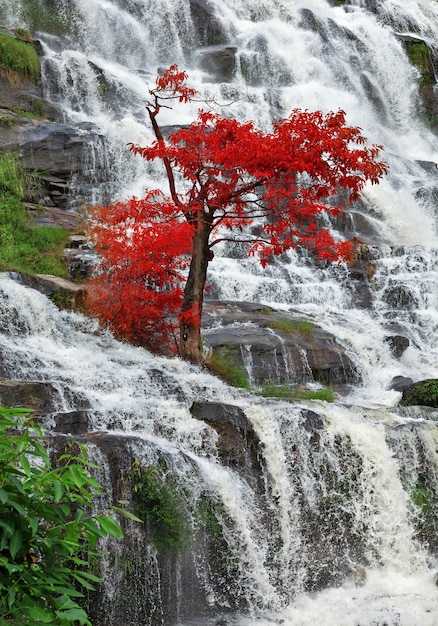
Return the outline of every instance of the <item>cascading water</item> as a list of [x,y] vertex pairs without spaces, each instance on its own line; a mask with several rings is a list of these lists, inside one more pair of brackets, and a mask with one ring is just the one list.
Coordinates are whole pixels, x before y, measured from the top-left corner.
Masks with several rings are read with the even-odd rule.
[[[93,622],[98,626],[201,625],[224,623],[239,625],[416,626],[438,624],[437,593],[433,575],[437,567],[438,452],[437,415],[393,408],[401,394],[388,388],[395,375],[436,379],[438,370],[438,248],[436,196],[437,137],[421,121],[417,71],[408,61],[402,37],[423,38],[433,52],[438,44],[438,7],[435,0],[329,3],[324,0],[209,0],[74,0],[67,6],[59,0],[48,4],[69,22],[69,35],[57,36],[37,32],[43,48],[42,66],[46,95],[61,111],[64,120],[100,136],[86,154],[87,177],[95,182],[92,192],[81,200],[100,200],[105,192],[115,199],[141,194],[144,186],[164,185],[162,173],[128,154],[126,143],[147,143],[152,137],[143,104],[158,68],[174,63],[185,69],[200,92],[228,105],[222,111],[268,129],[273,117],[283,116],[294,107],[328,110],[345,109],[349,124],[359,125],[370,142],[382,144],[391,174],[377,187],[366,188],[363,201],[349,211],[348,234],[361,236],[372,258],[371,303],[359,306],[346,268],[315,268],[295,252],[263,271],[254,259],[236,258],[225,245],[211,264],[209,278],[215,293],[222,299],[254,301],[286,310],[291,307],[337,337],[361,374],[362,382],[335,404],[269,401],[233,389],[179,361],[154,357],[144,350],[120,344],[78,314],[60,313],[46,298],[6,277],[0,279],[1,372],[7,377],[53,383],[58,393],[56,411],[66,413],[86,405],[90,432],[106,431],[120,443],[122,476],[133,459],[145,466],[164,464],[167,474],[178,478],[187,525],[193,535],[190,551],[164,560],[134,524],[129,529],[130,553],[112,545],[102,573],[106,581]],[[224,402],[243,412],[257,437],[257,480],[242,465],[222,464],[216,432],[189,412],[195,401]],[[218,43],[235,51],[235,72],[221,83],[207,62],[212,48],[202,48],[201,8],[215,17],[208,23]],[[26,26],[26,0],[0,0],[0,16],[10,26]],[[197,113],[193,107],[182,106],[166,113],[165,124],[185,124]],[[396,359],[384,339],[389,334],[401,334],[410,341],[402,356]],[[111,494],[110,471],[96,439],[90,448]],[[77,181],[76,196],[87,188]]]

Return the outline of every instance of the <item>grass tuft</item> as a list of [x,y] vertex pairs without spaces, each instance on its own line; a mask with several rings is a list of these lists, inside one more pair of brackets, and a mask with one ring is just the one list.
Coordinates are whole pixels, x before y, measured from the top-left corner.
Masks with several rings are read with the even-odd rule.
[[0,68],[8,75],[12,74],[20,78],[26,78],[34,82],[36,82],[40,74],[40,63],[38,55],[33,45],[29,43],[16,38],[11,35],[0,33]]
[[0,271],[15,271],[26,274],[40,273],[68,277],[68,268],[63,253],[68,232],[61,228],[32,225],[30,217],[22,202],[23,196],[23,190],[26,174],[20,166],[17,158],[10,154],[0,155]]
[[308,320],[303,319],[299,321],[285,318],[280,320],[274,320],[268,324],[268,328],[274,329],[281,330],[288,333],[293,333],[298,332],[308,337],[312,337],[314,332],[314,328],[312,323]]
[[315,400],[320,400],[328,402],[334,402],[334,394],[332,390],[327,388],[315,390],[295,388],[287,384],[277,384],[270,380],[266,380],[257,392],[259,396],[270,398],[298,399]]

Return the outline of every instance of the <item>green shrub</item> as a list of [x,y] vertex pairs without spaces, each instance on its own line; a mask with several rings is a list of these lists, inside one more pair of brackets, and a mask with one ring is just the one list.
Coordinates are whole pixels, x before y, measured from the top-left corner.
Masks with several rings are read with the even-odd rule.
[[0,68],[7,72],[12,72],[20,77],[24,77],[36,82],[40,74],[40,63],[38,55],[33,45],[30,43],[17,39],[11,35],[0,33]]
[[52,464],[43,441],[43,432],[31,421],[28,410],[0,408],[0,624],[5,625],[35,626],[41,623],[62,626],[90,624],[86,613],[77,602],[84,595],[79,588],[94,590],[94,584],[102,581],[88,570],[99,557],[96,547],[98,539],[110,535],[123,538],[122,529],[110,515],[90,515],[90,508],[93,498],[100,493],[100,485],[88,474],[93,465],[87,461],[86,453],[83,449],[77,457],[65,453],[58,458],[56,468]]
[[182,550],[190,544],[190,536],[189,527],[183,495],[177,480],[172,474],[166,473],[159,465],[153,465],[146,467],[137,462],[132,465],[130,474],[133,494],[133,502],[135,514],[144,522],[149,522],[149,527],[152,544],[158,549],[171,549]]
[[68,277],[68,268],[63,253],[67,233],[64,229],[33,225],[26,209],[22,202],[23,190],[26,174],[20,166],[17,158],[10,154],[0,155],[0,271],[16,271],[27,274],[40,273]]
[[236,359],[236,352],[234,348],[230,346],[226,346],[222,354],[216,353],[211,353],[207,359],[206,366],[213,374],[219,377],[229,384],[239,388],[250,389],[249,379],[248,374],[244,366],[237,364]]

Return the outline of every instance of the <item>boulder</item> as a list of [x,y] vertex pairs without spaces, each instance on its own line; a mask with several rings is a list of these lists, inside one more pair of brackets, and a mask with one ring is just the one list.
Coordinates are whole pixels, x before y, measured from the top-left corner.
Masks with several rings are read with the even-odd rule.
[[410,377],[406,377],[399,375],[401,376],[394,376],[390,384],[389,389],[400,392],[404,392],[407,389],[413,385],[413,381]]
[[0,404],[9,407],[24,407],[32,409],[39,415],[46,415],[55,411],[56,407],[56,402],[59,397],[59,393],[53,384],[34,381],[27,381],[11,380],[3,378],[0,381]]
[[418,381],[403,390],[402,398],[400,401],[400,406],[409,406],[413,405],[426,406],[436,408],[438,408],[438,379],[428,379],[426,380]]
[[213,8],[207,0],[190,0],[190,7],[192,19],[196,32],[198,45],[203,46],[208,46],[221,44],[226,42],[226,35],[223,30],[221,22],[214,14]]
[[200,67],[210,75],[212,79],[218,82],[227,82],[231,81],[234,75],[236,67],[236,61],[235,57],[237,50],[235,46],[219,45],[199,49],[197,54]]
[[403,355],[404,351],[408,348],[410,344],[410,340],[406,337],[401,335],[390,335],[386,337],[385,336],[384,340],[389,346],[392,354],[395,358],[399,358]]
[[294,386],[316,382],[328,385],[335,385],[339,391],[343,385],[358,382],[358,373],[345,351],[333,335],[323,330],[309,320],[304,326],[302,316],[292,313],[283,313],[257,303],[221,301],[207,301],[204,308],[203,339],[215,354],[231,357],[235,360],[237,366],[245,366],[252,385],[258,385],[268,381],[281,384],[286,383]]
[[239,407],[219,402],[195,401],[192,405],[190,411],[193,417],[206,423],[216,430],[218,435],[217,446],[220,459],[224,465],[232,466],[240,472],[256,492],[260,492],[261,486],[260,482],[262,475],[262,471],[259,461],[258,449],[260,444],[258,437],[243,410]]

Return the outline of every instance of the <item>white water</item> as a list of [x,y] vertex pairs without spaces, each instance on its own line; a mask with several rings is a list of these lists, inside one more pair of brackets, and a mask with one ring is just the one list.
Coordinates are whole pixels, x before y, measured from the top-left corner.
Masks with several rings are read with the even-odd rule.
[[[344,7],[332,7],[324,0],[213,0],[209,1],[236,51],[239,70],[231,83],[217,84],[198,67],[193,49],[195,34],[187,0],[75,0],[76,24],[73,36],[60,39],[40,33],[45,53],[43,64],[47,97],[60,107],[67,122],[93,124],[105,140],[87,154],[91,178],[97,179],[91,201],[109,191],[115,199],[142,193],[143,186],[161,184],[161,173],[128,155],[127,142],[147,143],[152,137],[142,105],[158,68],[175,62],[187,69],[197,89],[221,102],[234,101],[225,111],[242,119],[254,119],[267,130],[274,116],[286,115],[292,107],[328,110],[345,109],[349,124],[359,125],[370,142],[382,144],[391,174],[377,187],[367,188],[364,195],[378,236],[370,237],[377,251],[373,308],[358,309],[350,292],[345,268],[315,269],[292,252],[288,262],[262,270],[254,259],[236,260],[224,248],[211,265],[210,280],[224,299],[250,300],[286,309],[292,307],[338,337],[364,378],[342,404],[307,406],[324,416],[327,428],[320,433],[324,446],[313,450],[300,425],[301,405],[264,402],[232,389],[176,360],[157,359],[142,350],[117,343],[80,316],[58,312],[45,298],[2,277],[0,316],[2,332],[1,352],[9,372],[23,379],[53,381],[60,391],[60,411],[75,409],[74,395],[88,399],[93,409],[92,430],[109,430],[121,436],[133,433],[145,441],[144,459],[157,447],[174,458],[175,466],[195,490],[208,489],[222,502],[233,525],[223,522],[231,552],[239,559],[238,586],[256,613],[226,619],[240,626],[282,624],[289,626],[437,626],[437,589],[432,580],[437,565],[415,539],[414,526],[418,513],[406,492],[414,488],[426,465],[434,488],[438,491],[437,422],[412,422],[391,409],[401,395],[387,389],[394,375],[409,376],[416,380],[438,376],[438,255],[437,212],[435,196],[436,170],[422,167],[417,161],[438,162],[438,140],[420,120],[416,75],[394,31],[421,37],[438,47],[438,4],[433,0],[389,0],[379,3],[379,17],[369,13],[361,0]],[[214,432],[190,416],[191,401],[198,399],[228,402],[242,407],[262,440],[274,527],[264,526],[258,500],[238,475],[218,464]],[[323,557],[326,549],[329,571],[339,567],[337,559],[356,564],[353,538],[361,536],[369,565],[338,587],[307,595],[314,565],[318,576],[324,576]],[[319,502],[325,502],[321,555],[309,552],[304,511],[318,519]],[[358,467],[354,496],[346,499],[342,520],[340,510],[327,504],[348,473],[349,465]],[[411,344],[400,359],[394,359],[384,341],[389,322],[396,322]],[[22,26],[21,0],[0,0],[0,6],[11,25]],[[181,107],[165,116],[164,123],[185,123],[193,119],[195,109]],[[118,94],[111,104],[102,96],[99,78],[88,61],[103,70],[106,86]],[[388,294],[401,285],[408,290],[410,306],[395,306]],[[201,476],[195,480],[178,455],[188,454]],[[209,588],[210,599],[220,616],[222,604],[217,589]],[[345,537],[347,548],[339,554],[329,548]],[[310,25],[304,28],[302,8],[311,11]],[[150,554],[151,570],[156,572],[155,554]],[[347,446],[340,455],[337,437]],[[111,176],[102,176],[100,171],[110,166]],[[320,468],[330,467],[330,480]],[[199,563],[199,576],[208,578]],[[367,97],[371,86],[376,97]]]

